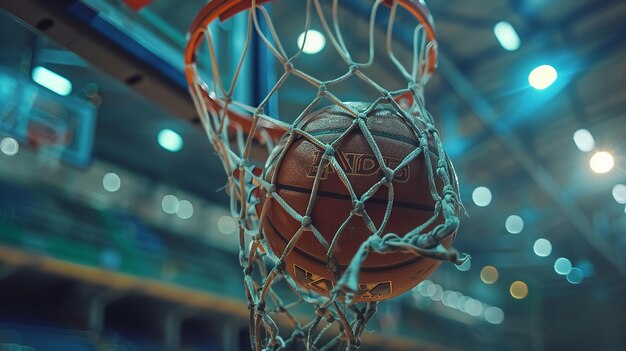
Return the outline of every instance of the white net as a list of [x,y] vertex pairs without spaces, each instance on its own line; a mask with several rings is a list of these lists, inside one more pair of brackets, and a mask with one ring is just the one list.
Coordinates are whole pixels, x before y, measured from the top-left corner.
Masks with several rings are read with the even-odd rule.
[[[360,273],[369,255],[395,254],[400,252],[429,260],[447,260],[458,264],[468,258],[449,248],[459,226],[458,216],[463,210],[459,199],[457,180],[431,116],[424,107],[424,87],[433,72],[436,62],[436,41],[427,34],[427,27],[413,18],[408,49],[410,60],[406,65],[394,53],[394,39],[399,12],[411,8],[411,1],[374,1],[369,8],[366,32],[355,36],[341,19],[342,5],[340,1],[303,0],[303,33],[307,33],[314,18],[318,22],[331,47],[340,57],[335,66],[341,73],[328,79],[301,69],[298,60],[307,44],[288,55],[266,5],[251,1],[239,16],[245,16],[244,46],[226,85],[220,67],[213,30],[209,25],[201,28],[194,49],[204,46],[210,73],[207,84],[200,78],[197,62],[188,63],[187,69],[191,93],[208,136],[223,163],[227,175],[232,214],[239,222],[240,260],[244,273],[244,287],[249,304],[251,345],[254,350],[284,350],[298,343],[308,350],[359,349],[361,335],[376,310],[377,301],[389,298],[384,294],[374,295],[361,284]],[[388,230],[398,186],[396,180],[410,165],[419,161],[425,182],[421,191],[433,202],[424,221],[404,232],[395,233]],[[236,98],[235,91],[255,38],[267,48],[281,71],[273,85],[257,105]],[[313,170],[305,206],[295,206],[280,190],[285,186],[277,181],[285,157],[296,141],[310,143],[317,151],[318,157]],[[305,235],[316,238],[325,252],[323,259],[328,272],[326,289],[316,289],[300,282],[287,262]],[[337,155],[346,139],[355,133],[364,141],[381,176],[364,191],[356,191],[350,174]],[[352,208],[345,217],[332,219],[341,224],[334,233],[322,232],[319,227],[326,218],[316,218],[316,206],[329,169],[341,182]],[[416,145],[392,166],[381,149],[379,133],[371,126],[382,110],[400,120]],[[293,123],[281,122],[269,115],[267,105],[288,86],[287,81],[294,78],[304,82],[314,90],[313,99],[304,103]],[[299,224],[279,251],[268,242],[266,230],[269,212],[276,211],[277,205],[292,222]],[[304,127],[313,117],[329,111],[340,113],[351,121],[332,138],[322,137]],[[346,228],[356,217],[363,221],[367,236],[350,257],[338,259],[338,243]],[[355,80],[365,89],[373,90],[376,96],[369,101],[350,103],[334,92],[347,80]],[[377,59],[386,60],[402,82],[399,89],[388,90],[371,77]],[[383,216],[373,216],[367,206],[380,191],[385,195]],[[357,40],[366,37],[366,50]],[[260,162],[266,167],[262,174],[256,165]],[[348,48],[361,47],[357,56]],[[401,29],[406,36],[406,22]],[[277,144],[275,139],[284,133]],[[382,37],[383,45],[376,41]]]

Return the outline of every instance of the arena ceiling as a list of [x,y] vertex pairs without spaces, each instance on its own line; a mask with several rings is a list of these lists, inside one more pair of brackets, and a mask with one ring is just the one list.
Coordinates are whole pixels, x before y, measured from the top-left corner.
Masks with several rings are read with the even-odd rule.
[[[463,219],[456,247],[472,255],[472,268],[465,272],[446,264],[433,280],[447,289],[467,292],[503,309],[513,321],[505,326],[509,335],[529,324],[540,323],[528,333],[545,341],[543,349],[581,349],[583,344],[600,349],[618,349],[625,337],[618,332],[625,329],[626,257],[626,208],[612,197],[613,186],[626,183],[626,45],[624,41],[626,5],[623,1],[487,0],[434,0],[427,2],[435,19],[441,54],[438,73],[428,85],[426,93],[427,108],[435,116],[460,178],[462,197],[470,217]],[[224,182],[220,164],[203,133],[194,124],[194,111],[180,82],[161,72],[148,60],[133,53],[45,1],[28,0],[18,4],[1,1],[4,7],[27,23],[36,24],[49,15],[60,25],[36,34],[22,29],[24,25],[4,19],[1,33],[2,64],[19,69],[25,59],[47,65],[71,80],[77,88],[97,83],[101,96],[95,142],[95,156],[160,181],[169,183],[216,202],[227,202],[220,188]],[[204,1],[155,1],[137,22],[160,34],[168,27],[166,40],[173,49],[181,49],[187,27]],[[558,80],[545,91],[530,88],[527,78],[532,67],[548,63],[558,70]],[[494,36],[493,26],[502,20],[512,23],[521,39],[520,49],[510,52],[503,49]],[[184,136],[185,148],[176,154],[163,151],[156,142],[156,135],[161,128],[172,128]],[[611,151],[615,159],[615,169],[605,174],[594,174],[589,167],[589,158],[597,150]],[[585,276],[580,284],[573,284],[553,269],[557,257],[568,258],[573,265],[584,270]],[[578,129],[589,129],[595,140],[594,152],[580,152],[572,138]],[[487,207],[476,206],[471,195],[478,186],[489,187],[493,198]],[[529,296],[521,301],[510,297],[510,284],[522,280],[529,286]],[[498,268],[499,280],[489,286],[480,281],[481,267],[489,265]],[[523,218],[523,230],[517,234],[509,233],[504,225],[511,214]],[[537,256],[532,248],[540,237],[550,241],[552,250],[548,257]],[[85,46],[63,41],[63,29],[75,36],[83,28]],[[285,20],[284,33],[297,33],[302,24]],[[143,78],[137,85],[128,79],[130,70],[140,72]],[[128,19],[136,14],[113,7]],[[115,59],[127,62],[128,68],[114,65]],[[427,308],[421,318],[427,320],[430,312]],[[101,49],[96,58],[93,49]]]

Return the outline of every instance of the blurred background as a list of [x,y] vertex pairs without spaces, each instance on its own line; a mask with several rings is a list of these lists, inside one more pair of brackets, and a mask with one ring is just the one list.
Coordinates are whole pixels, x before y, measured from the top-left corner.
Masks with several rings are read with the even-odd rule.
[[[187,28],[206,0],[0,0],[0,221],[0,350],[249,350],[247,312],[242,288],[235,221],[229,215],[224,172],[202,129],[187,92],[182,60]],[[448,263],[409,293],[381,304],[364,342],[364,350],[623,350],[626,343],[626,56],[626,2],[615,0],[432,0],[427,3],[435,19],[440,51],[439,70],[426,88],[426,107],[434,116],[459,175],[462,199],[470,216],[463,220],[455,247],[473,256],[471,262],[458,267]],[[276,72],[262,51],[256,62],[246,67],[244,90],[253,97],[267,90]],[[337,57],[321,35],[310,32],[301,65],[333,67]],[[305,24],[284,6],[269,7],[280,34],[294,49]],[[341,0],[340,7],[355,29],[367,28],[371,3],[359,0]],[[226,58],[241,49],[237,25],[219,25],[225,39],[217,42],[218,53]],[[299,89],[289,89],[274,108],[279,115],[293,115],[293,106],[308,99]],[[349,84],[342,88],[350,100],[364,97]],[[382,65],[373,68],[384,81],[387,68]],[[349,35],[358,41],[363,32],[356,29]]]

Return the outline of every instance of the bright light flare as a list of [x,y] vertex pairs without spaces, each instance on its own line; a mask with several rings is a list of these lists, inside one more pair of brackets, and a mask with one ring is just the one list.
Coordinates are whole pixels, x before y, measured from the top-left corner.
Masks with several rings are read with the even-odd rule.
[[599,151],[594,154],[590,159],[589,163],[590,167],[595,173],[602,174],[606,173],[612,170],[614,166],[614,159],[612,155],[608,152],[604,151]]
[[550,65],[542,65],[537,67],[531,71],[528,77],[528,81],[530,85],[534,88],[538,90],[542,90],[547,88],[553,84],[556,80],[558,76],[556,69]]

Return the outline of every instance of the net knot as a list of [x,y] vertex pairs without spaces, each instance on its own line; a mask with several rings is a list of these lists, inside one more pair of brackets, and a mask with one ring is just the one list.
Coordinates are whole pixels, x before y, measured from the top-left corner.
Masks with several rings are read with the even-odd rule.
[[275,269],[280,273],[285,273],[286,265],[284,261],[284,260],[281,259],[276,262]]
[[335,151],[332,145],[327,145],[325,150],[324,153],[324,157],[328,158],[334,156],[335,152]]
[[292,71],[294,67],[292,62],[288,61],[286,62],[285,62],[284,66],[285,72],[289,73],[290,72]]
[[350,73],[353,73],[359,69],[358,65],[357,64],[354,64],[350,65],[349,69]]
[[442,196],[444,198],[449,201],[449,200],[453,199],[456,200],[457,196],[457,194],[452,185],[448,184],[443,187]]
[[437,175],[441,178],[445,179],[448,177],[448,173],[444,164],[443,166],[441,163],[441,161],[437,168]]
[[354,203],[353,210],[352,212],[356,215],[361,216],[365,208],[364,202],[360,200],[356,200]]
[[367,117],[367,114],[366,114],[362,112],[360,113],[358,113],[357,118],[361,120],[366,121]]
[[394,178],[395,178],[395,173],[392,169],[388,167],[384,167],[383,173],[384,172],[383,184],[387,186],[388,186],[392,183]]
[[319,96],[323,96],[325,95],[327,91],[327,87],[326,84],[320,84],[320,86],[318,88],[318,94]]
[[312,220],[311,216],[305,216],[302,218],[301,225],[303,228],[307,228],[311,226],[312,222]]

